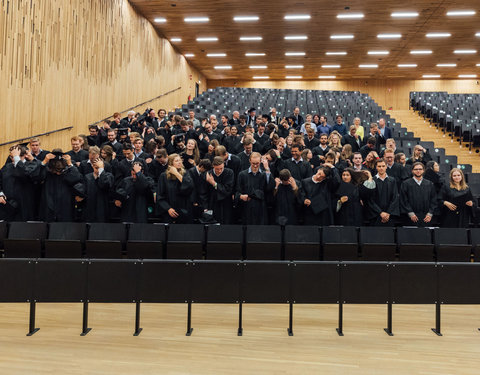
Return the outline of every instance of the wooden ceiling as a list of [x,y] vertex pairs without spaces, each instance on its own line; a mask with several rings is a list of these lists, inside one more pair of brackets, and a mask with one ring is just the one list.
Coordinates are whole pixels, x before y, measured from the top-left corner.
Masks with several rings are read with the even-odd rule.
[[[152,23],[161,35],[168,39],[181,38],[182,42],[170,42],[182,54],[194,53],[194,57],[187,57],[188,62],[201,71],[209,79],[228,79],[251,80],[255,76],[268,76],[270,80],[283,80],[288,76],[301,76],[305,80],[318,80],[320,76],[334,76],[338,79],[367,78],[423,79],[423,75],[440,75],[440,79],[457,79],[460,74],[477,75],[480,79],[480,0],[450,0],[409,0],[401,2],[397,0],[347,0],[339,2],[320,0],[308,0],[290,1],[286,0],[240,1],[212,0],[130,0],[131,4]],[[418,18],[392,18],[391,12],[419,12]],[[292,14],[307,14],[311,16],[310,20],[286,21],[283,16]],[[473,10],[477,13],[472,16],[446,16],[447,11]],[[234,16],[259,16],[258,22],[233,22]],[[364,19],[337,19],[338,14],[364,13]],[[209,17],[208,23],[185,23],[184,17]],[[332,34],[354,34],[354,40],[331,40]],[[402,34],[400,39],[379,39],[376,35],[386,33]],[[426,33],[451,33],[448,38],[427,38]],[[262,36],[262,41],[239,41],[240,36]],[[307,40],[284,40],[288,35],[307,35]],[[197,42],[197,37],[218,37],[218,42]],[[411,55],[410,50],[432,50],[431,55]],[[457,49],[478,50],[473,54],[454,54]],[[369,55],[367,51],[389,51],[387,56]],[[346,56],[328,56],[325,52],[335,52],[346,51]],[[305,56],[285,56],[285,52],[306,52]],[[207,53],[225,53],[227,57],[207,57]],[[378,68],[359,68],[359,64],[378,64]],[[303,65],[304,69],[286,69],[285,65]],[[397,64],[418,64],[413,68],[399,68]],[[250,65],[266,65],[268,69],[249,69]],[[229,70],[213,69],[219,65],[228,65],[233,68]],[[245,53],[265,53],[265,56],[247,57]],[[166,23],[155,23],[154,18],[165,17]],[[440,64],[457,64],[456,67],[436,67]],[[340,68],[322,68],[322,65],[340,65]]]

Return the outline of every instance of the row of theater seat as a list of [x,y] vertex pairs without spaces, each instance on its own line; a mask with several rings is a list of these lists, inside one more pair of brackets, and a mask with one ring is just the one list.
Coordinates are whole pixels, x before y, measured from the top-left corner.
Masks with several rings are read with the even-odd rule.
[[344,261],[366,260],[371,261],[456,261],[467,262],[480,260],[480,228],[469,229],[443,228],[423,228],[401,227],[397,228],[363,227],[270,226],[212,225],[101,223],[82,223],[0,222],[0,239],[4,245],[4,258],[71,258],[116,259],[124,258],[141,259],[281,260],[315,260]]

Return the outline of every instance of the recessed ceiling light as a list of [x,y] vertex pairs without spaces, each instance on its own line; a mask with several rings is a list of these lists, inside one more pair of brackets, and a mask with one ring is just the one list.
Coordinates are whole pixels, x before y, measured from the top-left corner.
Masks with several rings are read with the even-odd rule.
[[421,77],[425,78],[440,78],[440,75],[432,74],[426,74]]
[[330,38],[333,39],[353,39],[354,37],[354,35],[352,34],[338,34],[334,35],[331,35]]
[[476,11],[472,10],[460,10],[458,11],[449,11],[447,12],[447,16],[466,16],[475,15],[476,13]]
[[304,52],[287,52],[286,51],[285,56],[305,56],[306,53]]
[[289,79],[300,79],[303,77],[301,76],[287,76],[284,78]]
[[233,69],[231,68],[233,67],[228,65],[225,65],[221,66],[214,66],[214,69],[223,70]]
[[240,37],[240,41],[261,41],[263,38],[260,36],[242,36],[244,37]]
[[478,67],[480,67],[480,63],[475,65]]
[[159,18],[155,18],[154,21],[156,23],[165,23],[167,22],[166,18],[162,17],[157,17]]
[[287,40],[307,40],[308,38],[308,36],[303,35],[299,35],[295,36],[291,35],[293,36],[285,36],[284,39]]
[[474,54],[478,52],[475,50],[455,50],[454,53],[457,54]]
[[218,37],[198,37],[197,39],[196,37],[196,41],[201,42],[211,42],[218,41]]
[[337,77],[333,75],[331,76],[323,76],[321,75],[317,77],[320,79],[334,79]]
[[440,63],[435,66],[439,67],[455,67],[458,65],[455,63]]
[[228,55],[225,53],[207,53],[207,57],[225,57]]
[[235,16],[233,19],[234,21],[239,22],[245,22],[258,21],[259,19],[259,17],[257,16]]
[[478,32],[474,35],[477,37],[480,37],[480,32]]
[[265,53],[245,53],[245,56],[249,57],[258,56],[265,56]]
[[378,33],[377,38],[384,39],[397,39],[402,37],[402,35],[397,33],[387,33],[385,34],[379,34]]
[[192,53],[187,53],[183,55],[186,57],[192,57],[196,56]]
[[284,18],[286,20],[308,20],[312,17],[310,15],[304,14],[300,15],[300,14],[298,15],[285,15]]
[[417,64],[398,64],[397,66],[401,68],[406,68],[417,67]]
[[326,55],[332,56],[339,55],[347,55],[347,52],[341,51],[337,52],[326,52]]
[[451,35],[451,33],[442,33],[438,32],[440,33],[427,33],[426,36],[428,38],[437,38],[450,37]]
[[171,38],[170,41],[173,42],[180,42],[183,40],[180,38],[174,37],[176,38]]
[[360,63],[359,68],[378,68],[378,64],[361,64]]
[[368,51],[368,55],[388,55],[389,53],[389,51]]
[[364,14],[362,13],[346,13],[342,14],[338,14],[337,17],[339,19],[360,19],[364,18]]
[[333,64],[331,65],[322,65],[322,68],[340,68],[341,66],[342,65],[337,65]]
[[461,74],[457,76],[460,78],[475,78],[478,76],[474,74]]
[[432,50],[412,50],[411,49],[410,54],[432,54]]
[[186,17],[185,19],[184,17],[184,22],[194,23],[209,22],[209,17]]
[[302,65],[285,65],[285,68],[288,69],[302,69],[305,67]]
[[248,67],[251,69],[267,69],[267,66],[265,65],[252,65]]
[[269,79],[269,76],[254,76],[251,78],[256,79]]
[[392,14],[391,12],[391,17],[398,18],[413,18],[419,16],[419,13],[417,12],[393,12]]

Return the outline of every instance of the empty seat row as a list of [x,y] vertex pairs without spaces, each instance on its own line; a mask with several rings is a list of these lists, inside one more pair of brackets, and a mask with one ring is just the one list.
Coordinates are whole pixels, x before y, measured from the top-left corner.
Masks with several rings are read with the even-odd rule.
[[125,257],[135,259],[173,259],[272,260],[322,260],[335,261],[342,260],[395,261],[463,261],[480,260],[480,228],[469,229],[396,227],[360,227],[272,226],[210,225],[180,224],[168,225],[164,224],[78,223],[11,222],[7,236],[7,223],[0,221],[0,231],[4,245],[4,256],[11,258],[83,258],[117,259]]

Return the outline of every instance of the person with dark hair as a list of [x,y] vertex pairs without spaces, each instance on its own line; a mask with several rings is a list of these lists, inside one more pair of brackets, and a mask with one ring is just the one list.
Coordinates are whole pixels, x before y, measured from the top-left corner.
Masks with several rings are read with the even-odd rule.
[[413,177],[406,180],[402,183],[400,191],[400,201],[401,213],[406,215],[405,225],[427,226],[431,225],[430,223],[437,207],[437,197],[433,183],[423,177],[425,168],[423,163],[419,162],[415,162],[412,167],[412,173]]
[[253,151],[253,139],[252,139],[248,137],[244,137],[243,140],[243,145],[244,151],[237,154],[237,156],[240,160],[240,171],[247,170],[250,166],[250,157]]
[[373,178],[376,186],[372,196],[364,202],[366,207],[366,218],[371,226],[394,226],[400,215],[399,198],[397,184],[395,179],[387,174],[387,164],[384,159],[377,159],[376,164],[377,173]]
[[343,116],[339,114],[336,117],[336,122],[334,126],[333,124],[332,131],[337,131],[342,137],[346,135],[347,133],[347,129],[344,123],[343,122]]
[[281,163],[277,168],[283,169],[285,168],[289,170],[293,178],[299,181],[312,176],[313,171],[309,163],[303,160],[301,154],[301,147],[297,144],[293,144],[290,150],[292,155],[291,159],[285,161],[281,161]]
[[186,144],[185,150],[180,154],[184,166],[187,170],[196,166],[200,161],[200,154],[199,149],[197,143],[194,139],[189,139]]
[[311,177],[302,180],[300,190],[300,200],[304,207],[304,221],[305,225],[317,225],[326,226],[334,224],[332,204],[332,197],[339,185],[339,178],[337,172],[331,163],[324,163],[324,165],[318,168],[315,174]]
[[102,147],[106,145],[109,145],[113,149],[115,153],[120,154],[121,154],[122,149],[122,145],[121,143],[117,141],[117,134],[115,130],[110,128],[107,132],[107,141],[102,144]]
[[340,186],[339,186],[335,193],[337,199],[336,206],[336,218],[335,223],[339,225],[350,226],[362,226],[364,221],[364,202],[369,199],[375,188],[375,184],[369,171],[355,171],[351,168],[347,168],[342,171]]
[[[263,157],[257,152],[250,153],[250,167],[240,172],[238,178],[236,192],[236,198],[242,213],[242,223],[251,225],[260,224],[266,224],[267,218],[266,199],[266,195],[274,189],[274,182],[271,175],[267,159]],[[265,172],[259,169],[262,162]]]
[[394,162],[394,150],[388,148],[384,150],[384,158],[383,158],[386,163],[387,167],[387,172],[386,172],[389,177],[393,177],[396,181],[398,190],[403,182],[410,177],[410,176],[407,168],[404,167],[400,164]]
[[344,145],[348,144],[352,146],[352,151],[355,152],[359,151],[362,146],[362,141],[359,135],[357,133],[356,135],[357,129],[355,125],[351,125],[349,129],[349,133],[345,135],[342,139],[342,144]]
[[208,159],[199,160],[198,164],[187,170],[183,177],[183,180],[181,186],[181,190],[182,194],[188,196],[190,201],[190,207],[188,207],[188,211],[193,213],[193,219],[198,219],[208,206],[208,185],[206,179],[206,174],[212,167],[212,162]]
[[140,162],[142,165],[142,171],[148,174],[148,168],[146,163],[144,159],[142,159],[135,157],[134,150],[133,146],[129,143],[123,143],[123,153],[124,157],[118,164],[117,168],[114,172],[115,178],[115,185],[118,185],[124,178],[131,177],[132,166],[134,162]]
[[[89,149],[88,155],[88,159],[81,162],[78,168],[79,172],[84,176],[88,174],[93,172],[93,165],[96,160],[100,158],[100,149],[96,146],[91,146]],[[105,162],[104,165],[104,169],[108,172],[112,172],[112,169],[109,163]]]
[[213,168],[205,174],[207,186],[207,205],[208,209],[213,211],[213,217],[219,224],[232,224],[233,202],[232,197],[235,189],[234,180],[234,172],[230,169],[225,167],[225,159],[221,156],[216,156],[213,160]]
[[115,205],[121,209],[121,218],[124,223],[130,221],[138,223],[146,223],[148,220],[148,203],[153,201],[154,186],[153,179],[147,176],[144,171],[142,163],[138,160],[133,162],[131,169],[131,176],[124,178],[116,189],[115,196],[116,196]]
[[168,164],[168,156],[167,152],[163,147],[156,152],[154,160],[149,164],[148,172],[150,177],[154,180],[156,186],[158,182],[160,175],[167,170]]
[[[312,150],[316,147],[319,146],[320,142],[318,138],[315,137],[315,133],[313,129],[311,128],[310,128],[306,130],[306,134],[304,137],[304,139],[305,147],[311,150]],[[305,126],[307,124],[306,122]]]
[[328,137],[332,131],[332,127],[327,123],[327,116],[324,115],[320,116],[320,123],[317,127],[317,134],[326,134],[328,139]]
[[376,151],[376,138],[374,137],[370,137],[366,140],[366,144],[359,149],[359,151],[361,154],[363,159],[365,160],[368,153],[372,151]]
[[294,179],[288,169],[283,169],[279,171],[279,176],[275,180],[275,188],[274,192],[275,202],[275,223],[282,225],[298,225],[298,215],[297,213],[300,207],[299,200],[299,188],[300,182]]
[[466,183],[464,175],[461,169],[457,168],[453,168],[450,172],[449,177],[449,183],[442,186],[440,194],[439,201],[442,208],[441,223],[443,227],[458,228],[467,228],[469,225],[474,212],[472,210],[474,205],[472,192]]
[[263,122],[257,127],[257,131],[254,135],[254,139],[256,142],[260,147],[260,151],[259,152],[263,153],[266,145],[269,139],[269,137],[265,132],[266,126]]
[[239,172],[240,174],[241,168],[241,162],[239,158],[239,157],[228,152],[224,146],[218,146],[215,150],[215,156],[221,156],[224,161],[224,167],[232,170],[234,174],[234,188],[236,185]]
[[83,199],[84,187],[82,176],[76,167],[72,163],[70,155],[64,154],[61,149],[54,149],[51,153],[47,154],[38,171],[38,181],[43,183],[42,196],[40,202],[39,216],[41,220],[49,222],[56,221],[70,222],[74,221],[74,209],[75,201],[79,201]]
[[103,159],[96,159],[92,164],[93,172],[86,174],[84,178],[85,180],[85,196],[86,196],[83,214],[84,214],[83,219],[89,222],[106,222],[109,218],[109,202],[111,190],[114,185],[114,177],[112,173],[105,170]]

